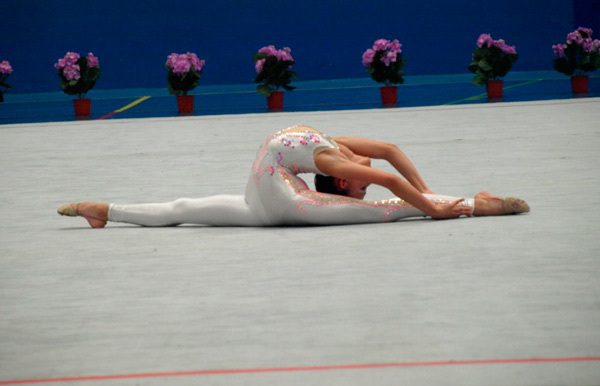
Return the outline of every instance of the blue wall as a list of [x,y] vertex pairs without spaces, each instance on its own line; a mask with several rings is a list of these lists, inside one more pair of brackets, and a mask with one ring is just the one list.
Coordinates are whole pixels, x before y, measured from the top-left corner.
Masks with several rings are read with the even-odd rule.
[[253,0],[190,1],[82,0],[74,2],[59,0],[1,0],[0,5],[1,24],[0,60],[8,58],[15,70],[9,80],[16,92],[58,91],[58,79],[52,64],[67,51],[93,52],[100,58],[102,74],[96,88],[131,88],[164,87],[166,77],[163,65],[167,55],[172,52],[194,51],[208,62],[200,84],[252,83],[254,76],[252,54],[265,44],[292,47],[300,80],[366,77],[361,61],[362,52],[380,37],[397,38],[403,43],[407,75],[465,73],[476,38],[485,31],[516,46],[520,56],[514,71],[551,70],[552,44],[564,41],[565,34],[576,27],[576,18],[591,23],[591,27],[598,29],[598,6],[597,0],[498,1],[434,0],[409,2],[373,0]]

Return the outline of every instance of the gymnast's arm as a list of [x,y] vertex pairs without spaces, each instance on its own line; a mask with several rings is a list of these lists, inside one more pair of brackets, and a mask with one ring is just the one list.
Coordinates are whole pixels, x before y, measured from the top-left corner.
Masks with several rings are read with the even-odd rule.
[[376,184],[387,188],[398,197],[403,199],[412,205],[433,218],[438,219],[453,218],[458,217],[465,212],[464,208],[458,205],[464,199],[459,199],[449,204],[435,205],[410,184],[399,177],[393,174],[377,169],[355,163],[348,159],[338,151],[330,149],[319,152],[315,157],[315,163],[318,169],[327,175],[339,178],[353,180],[358,180]]
[[335,137],[334,139],[337,143],[346,147],[351,151],[356,154],[376,159],[383,159],[387,161],[399,172],[421,193],[433,193],[429,188],[421,176],[412,162],[398,146],[391,144],[364,138],[352,137]]

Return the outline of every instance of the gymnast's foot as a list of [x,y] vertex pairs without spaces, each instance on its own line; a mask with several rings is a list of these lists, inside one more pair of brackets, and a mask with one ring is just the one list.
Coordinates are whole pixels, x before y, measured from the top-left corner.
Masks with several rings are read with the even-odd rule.
[[475,205],[474,216],[490,216],[525,213],[530,211],[530,208],[526,201],[513,197],[502,198],[487,192],[481,192],[475,195]]
[[84,217],[92,228],[102,228],[106,226],[108,214],[108,204],[92,202],[84,202],[80,203],[74,203],[62,205],[57,211],[59,215],[74,217],[79,216]]

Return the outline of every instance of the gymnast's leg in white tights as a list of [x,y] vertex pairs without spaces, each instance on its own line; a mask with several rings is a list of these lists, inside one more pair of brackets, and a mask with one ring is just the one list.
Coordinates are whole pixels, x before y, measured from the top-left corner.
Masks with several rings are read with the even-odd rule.
[[[376,201],[363,201],[307,191],[305,196],[283,211],[277,220],[266,222],[253,213],[242,195],[221,195],[195,199],[181,198],[171,202],[123,205],[113,204],[109,205],[108,221],[119,222],[153,227],[174,226],[182,224],[198,224],[214,226],[254,226],[277,225],[325,225],[367,223],[388,222],[410,217],[424,217],[424,213],[399,199]],[[455,197],[432,195],[425,196],[435,203],[445,203],[453,201]],[[464,205],[473,206],[473,199],[468,199]]]
[[108,220],[146,226],[173,226],[181,224],[199,224],[217,226],[260,226],[264,225],[258,217],[254,215],[246,203],[244,197],[240,195],[217,195],[204,198],[191,199],[187,198],[181,198],[171,202],[163,203],[137,204],[127,205],[111,204],[108,213]]

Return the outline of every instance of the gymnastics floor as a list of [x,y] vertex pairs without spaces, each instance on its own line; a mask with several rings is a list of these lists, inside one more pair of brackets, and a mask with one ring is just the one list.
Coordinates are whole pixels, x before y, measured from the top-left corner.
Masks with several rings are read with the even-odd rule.
[[[0,214],[0,385],[329,385],[600,385],[600,159],[600,98],[574,99],[402,108],[8,124],[0,126]],[[270,132],[298,123],[314,126],[332,135],[359,135],[396,143],[411,157],[435,193],[470,196],[481,190],[525,198],[532,207],[531,214],[438,221],[415,219],[383,224],[318,227],[216,228],[197,226],[146,228],[114,223],[101,230],[89,229],[84,220],[57,216],[56,207],[65,202],[91,200],[125,203],[169,201],[176,198],[242,192],[259,142]],[[367,199],[389,198],[384,189],[370,188]]]

